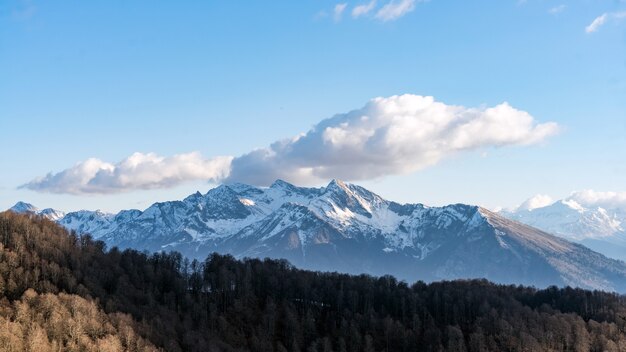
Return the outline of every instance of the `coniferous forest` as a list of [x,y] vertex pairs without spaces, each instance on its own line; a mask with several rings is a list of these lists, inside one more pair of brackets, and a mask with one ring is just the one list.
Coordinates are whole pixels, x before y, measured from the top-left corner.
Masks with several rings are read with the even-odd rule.
[[299,270],[283,260],[236,259],[226,255],[212,254],[203,262],[187,260],[177,253],[143,253],[133,250],[106,249],[102,242],[68,232],[52,222],[42,218],[5,212],[0,214],[0,350],[5,351],[408,351],[626,351],[626,303],[623,296],[611,293],[552,287],[545,289],[498,285],[482,280],[424,283],[404,283],[392,277],[355,276]]

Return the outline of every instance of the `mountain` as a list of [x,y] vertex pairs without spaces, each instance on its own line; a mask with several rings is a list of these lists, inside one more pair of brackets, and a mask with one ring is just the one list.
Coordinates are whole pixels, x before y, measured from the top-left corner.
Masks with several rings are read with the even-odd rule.
[[501,211],[502,216],[527,224],[571,241],[580,243],[609,257],[626,261],[626,211],[616,207],[604,207],[584,205],[573,199],[563,199],[543,207],[527,209],[522,208],[511,211]]
[[69,230],[73,230],[80,234],[84,234],[88,233],[98,239],[101,233],[106,233],[110,227],[114,224],[113,220],[116,216],[113,214],[105,213],[99,210],[94,211],[82,210],[80,211],[70,212],[60,219],[56,221]]
[[25,202],[19,201],[12,207],[8,210],[18,213],[36,213],[40,210],[39,209],[33,205]]
[[401,204],[387,200],[359,186],[334,180],[325,187],[317,188],[298,187],[278,179],[268,189],[241,184],[222,185],[203,194],[195,193],[180,201],[156,203],[143,211],[129,210],[114,215],[97,212],[71,212],[57,222],[80,233],[89,233],[111,246],[152,251],[178,251],[189,257],[202,259],[212,252],[233,254],[236,258],[251,257],[285,258],[298,267],[316,270],[378,275],[392,274],[407,281],[422,280],[430,281],[463,278],[486,278],[494,282],[532,285],[543,287],[554,284],[626,292],[626,264],[603,256],[582,246],[476,206],[457,204],[440,207],[431,207],[420,204]]
[[65,217],[66,213],[50,208],[48,208],[41,210],[33,205],[32,204],[20,201],[18,202],[12,207],[9,210],[17,213],[34,214],[42,216],[50,220],[54,221],[58,221]]

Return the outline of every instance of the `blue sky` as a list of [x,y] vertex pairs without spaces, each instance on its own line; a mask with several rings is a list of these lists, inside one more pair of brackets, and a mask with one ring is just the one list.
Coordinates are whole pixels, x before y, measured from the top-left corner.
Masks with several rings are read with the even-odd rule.
[[[364,107],[371,98],[408,94],[430,96],[447,105],[483,109],[507,102],[516,110],[530,113],[537,124],[555,122],[560,132],[533,144],[490,145],[449,155],[416,170],[393,171],[356,182],[388,198],[404,202],[421,202],[435,205],[460,202],[492,207],[517,205],[537,192],[563,198],[575,190],[626,191],[626,1],[443,1],[414,2],[412,10],[386,21],[376,14],[390,1],[378,1],[369,13],[353,19],[353,8],[368,1],[202,1],[172,2],[138,1],[6,1],[0,3],[0,148],[0,209],[21,200],[62,210],[144,208],[155,201],[181,198],[197,189],[205,193],[213,184],[200,178],[144,189],[127,188],[122,191],[72,194],[17,188],[36,178],[60,172],[92,157],[114,164],[137,152],[167,157],[196,151],[204,157],[238,156],[307,131],[324,119]],[[346,3],[341,16],[335,16],[336,5]],[[590,30],[589,26],[605,13],[604,19]],[[324,184],[328,180],[319,178],[311,184]]]

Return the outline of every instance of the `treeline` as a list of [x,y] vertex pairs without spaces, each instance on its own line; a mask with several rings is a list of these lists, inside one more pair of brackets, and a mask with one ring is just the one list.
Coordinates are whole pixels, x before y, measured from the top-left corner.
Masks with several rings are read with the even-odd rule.
[[49,220],[6,212],[0,214],[0,350],[24,351],[75,350],[139,351],[160,349],[168,351],[580,351],[626,351],[626,301],[618,294],[567,288],[550,288],[543,290],[525,287],[496,285],[483,280],[407,284],[390,277],[355,276],[299,270],[282,260],[236,259],[215,253],[202,262],[185,260],[179,253],[149,254],[131,250],[105,250],[103,243],[69,233]]

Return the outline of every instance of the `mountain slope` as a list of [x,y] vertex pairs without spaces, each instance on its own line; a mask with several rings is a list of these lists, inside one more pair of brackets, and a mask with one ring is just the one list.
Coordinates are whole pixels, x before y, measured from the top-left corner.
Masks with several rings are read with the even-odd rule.
[[553,285],[570,285],[595,289],[626,291],[626,264],[606,258],[588,249],[476,206],[457,204],[440,207],[430,207],[419,204],[399,204],[385,199],[361,187],[336,180],[321,188],[302,188],[279,180],[266,189],[240,184],[222,185],[204,194],[195,193],[181,201],[155,203],[144,211],[132,210],[113,215],[96,212],[77,212],[66,215],[58,223],[80,233],[90,233],[111,246],[153,251],[176,250],[191,258],[203,258],[210,252],[229,253],[238,258],[249,257],[285,258],[299,267],[316,270],[379,275],[391,274],[408,281],[468,278],[485,278],[497,282],[544,286]]
[[[622,262],[610,259],[579,244],[570,242],[537,229],[505,218],[483,209],[491,225],[501,237],[505,247],[513,242],[520,248],[535,254],[532,265],[535,268],[527,273],[532,276],[543,276],[547,279],[546,283],[556,278],[551,278],[547,274],[554,270],[565,285],[584,287],[596,287],[606,289],[610,287],[621,292],[626,292],[626,282],[623,281],[626,265]],[[510,250],[515,252],[515,247]]]

